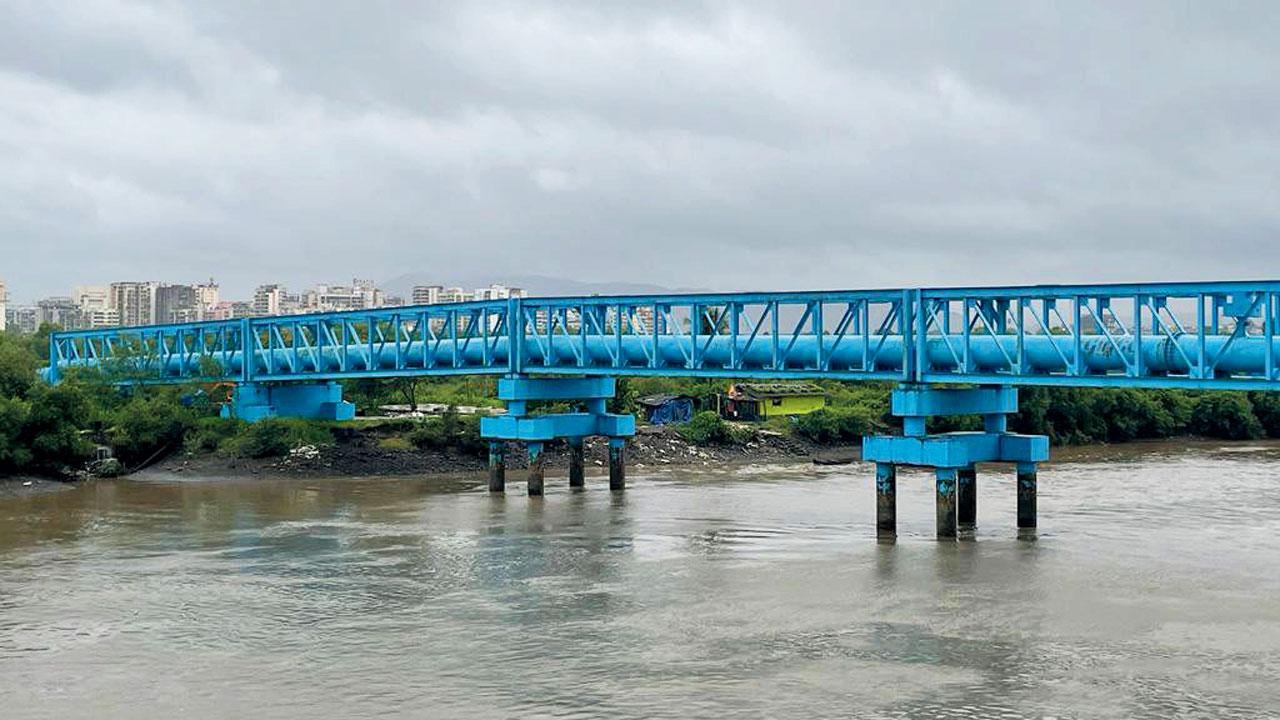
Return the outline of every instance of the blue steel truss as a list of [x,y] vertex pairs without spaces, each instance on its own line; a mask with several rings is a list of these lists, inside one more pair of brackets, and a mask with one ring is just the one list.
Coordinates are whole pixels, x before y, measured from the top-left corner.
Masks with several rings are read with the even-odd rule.
[[531,298],[57,333],[50,336],[50,381],[79,366],[115,372],[122,382],[161,383],[220,380],[243,382],[323,381],[347,378],[469,374],[618,376],[645,375],[757,378],[827,378],[936,383],[1280,390],[1277,368],[1280,283],[1268,281],[807,292]]

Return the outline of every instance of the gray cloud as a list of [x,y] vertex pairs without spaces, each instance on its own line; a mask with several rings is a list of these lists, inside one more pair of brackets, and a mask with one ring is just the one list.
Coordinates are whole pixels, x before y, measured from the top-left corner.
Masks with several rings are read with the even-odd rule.
[[64,3],[0,1],[0,248],[0,275],[20,298],[65,291],[73,283],[129,278],[195,280],[212,274],[237,293],[269,280],[300,284],[345,277],[550,275],[729,289],[1277,276],[1280,265],[1280,10],[1274,4],[921,4],[535,3],[136,3],[116,0]]

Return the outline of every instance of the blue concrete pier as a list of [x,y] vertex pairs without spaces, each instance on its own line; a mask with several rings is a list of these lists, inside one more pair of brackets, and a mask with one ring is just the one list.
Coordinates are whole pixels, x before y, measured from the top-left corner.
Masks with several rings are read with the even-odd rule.
[[[1018,501],[1020,529],[1035,528],[1035,479],[1037,463],[1049,458],[1049,442],[1046,436],[1007,433],[1007,416],[1018,411],[1017,390],[1011,387],[954,388],[912,384],[905,384],[892,391],[891,412],[903,420],[903,436],[868,436],[863,439],[863,460],[877,463],[877,489],[884,478],[896,476],[895,466],[916,466],[932,468],[936,476],[936,534],[941,539],[956,539],[961,529],[971,533],[976,525],[976,464],[981,463],[1008,463],[1017,465],[1019,482]],[[930,417],[977,415],[982,417],[984,431],[927,434],[927,422]],[[878,536],[896,535],[892,510],[882,507],[878,489]],[[1022,489],[1024,476],[1029,486],[1026,501]]]
[[[530,463],[528,489],[529,495],[542,495],[544,485],[544,443],[566,439],[570,449],[569,486],[580,489],[585,483],[583,439],[590,436],[603,436],[609,439],[610,467],[610,486],[612,490],[623,490],[625,473],[624,449],[626,440],[635,434],[635,416],[606,412],[607,401],[616,394],[616,379],[606,377],[560,378],[536,378],[516,376],[499,379],[498,398],[507,402],[506,415],[481,418],[481,436],[490,440],[490,490],[502,491],[506,485],[492,481],[496,473],[501,473],[502,451],[497,447],[507,441],[523,442],[527,445]],[[530,404],[539,402],[578,403],[584,406],[582,412],[531,413]]]

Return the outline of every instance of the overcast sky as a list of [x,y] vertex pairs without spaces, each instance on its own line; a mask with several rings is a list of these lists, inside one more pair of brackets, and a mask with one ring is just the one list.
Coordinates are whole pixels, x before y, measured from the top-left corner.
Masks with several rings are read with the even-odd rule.
[[0,275],[18,300],[68,292],[71,284],[127,279],[197,280],[212,275],[235,295],[274,280],[296,285],[352,278],[548,275],[728,290],[1112,280],[1280,277],[1280,3],[908,3],[586,3],[168,2],[0,0]]

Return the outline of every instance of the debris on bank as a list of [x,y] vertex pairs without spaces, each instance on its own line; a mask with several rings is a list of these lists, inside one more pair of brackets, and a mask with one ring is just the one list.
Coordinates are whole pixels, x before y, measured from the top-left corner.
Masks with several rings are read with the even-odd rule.
[[[229,475],[351,476],[478,473],[487,470],[487,455],[462,452],[455,449],[420,449],[401,443],[387,443],[387,434],[372,430],[357,430],[342,433],[331,446],[302,445],[283,457],[255,460],[207,455],[174,455],[156,468],[166,472]],[[673,426],[642,426],[627,445],[627,466],[636,469],[689,466],[713,466],[727,463],[807,461],[818,456],[825,449],[803,439],[761,429],[747,443],[700,446],[688,443]],[[607,438],[589,438],[583,443],[587,466],[604,467],[609,459]],[[568,466],[568,447],[561,441],[546,444],[549,467]],[[508,468],[517,469],[525,466],[527,457],[514,443],[506,455]]]

